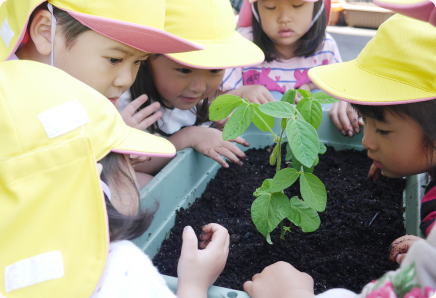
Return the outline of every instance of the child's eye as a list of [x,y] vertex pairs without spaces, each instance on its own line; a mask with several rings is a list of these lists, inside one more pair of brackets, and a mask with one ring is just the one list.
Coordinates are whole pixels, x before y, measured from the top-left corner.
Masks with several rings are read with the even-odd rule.
[[379,132],[379,134],[384,136],[389,134],[389,131],[386,131],[378,129],[376,130],[378,134]]
[[264,7],[269,10],[273,10],[277,7]]
[[210,71],[211,73],[216,74],[221,72],[223,70],[221,69],[214,69]]
[[122,61],[122,59],[110,58],[109,59],[110,63],[114,65],[118,63],[121,63]]
[[303,6],[304,3],[303,3],[299,5],[293,5],[294,8],[298,8]]
[[188,74],[192,72],[192,70],[187,68],[180,68],[176,70],[184,74]]

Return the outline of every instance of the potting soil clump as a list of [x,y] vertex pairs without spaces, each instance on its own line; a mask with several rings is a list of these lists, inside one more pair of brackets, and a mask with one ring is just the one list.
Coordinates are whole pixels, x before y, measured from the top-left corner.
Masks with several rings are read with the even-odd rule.
[[[372,161],[366,156],[366,151],[336,151],[329,146],[327,153],[320,155],[320,162],[313,173],[325,184],[328,196],[326,210],[320,213],[321,225],[317,231],[310,233],[303,233],[300,228],[293,226],[290,234],[286,233],[286,239],[281,246],[279,227],[271,234],[273,245],[267,243],[264,236],[257,231],[251,219],[251,206],[254,199],[253,192],[262,185],[263,180],[274,176],[276,167],[268,164],[271,148],[261,150],[253,149],[246,152],[247,158],[242,167],[231,165],[229,169],[221,168],[204,193],[189,209],[178,212],[175,226],[172,230],[169,239],[165,240],[160,251],[153,260],[161,273],[172,276],[177,276],[177,265],[181,249],[183,228],[190,224],[199,235],[204,224],[216,222],[227,228],[231,237],[230,251],[226,267],[214,285],[235,289],[242,290],[243,283],[267,266],[279,261],[287,261],[299,270],[307,273],[313,277],[315,284],[315,293],[323,292],[331,288],[346,288],[359,293],[365,284],[380,277],[388,270],[395,270],[399,266],[388,261],[388,248],[392,241],[405,234],[402,195],[406,181],[402,179],[390,179],[383,177],[376,183],[366,178]],[[298,182],[284,192],[290,197],[299,194]],[[282,159],[282,168],[286,167],[283,154]],[[291,223],[285,219],[285,227]],[[281,153],[285,152],[284,145]]]

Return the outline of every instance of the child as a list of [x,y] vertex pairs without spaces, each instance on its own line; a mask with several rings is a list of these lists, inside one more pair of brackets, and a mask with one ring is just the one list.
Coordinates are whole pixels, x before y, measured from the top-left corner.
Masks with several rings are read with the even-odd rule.
[[[362,144],[368,151],[368,156],[386,177],[401,177],[426,172],[434,177],[436,166],[435,156],[436,152],[436,94],[434,70],[436,66],[436,56],[434,52],[434,43],[436,39],[436,28],[423,22],[397,15],[387,20],[379,29],[377,33],[354,61],[311,69],[309,73],[311,80],[324,91],[339,99],[352,103],[354,107],[364,119],[364,136]],[[416,241],[410,249],[401,264],[400,269],[388,272],[378,280],[367,284],[359,295],[344,289],[333,289],[316,296],[320,298],[335,297],[400,297],[409,298],[416,297],[429,298],[435,294],[436,284],[436,269],[434,262],[436,255],[436,229],[432,229],[425,240]],[[300,272],[289,264],[282,262],[268,267],[259,275],[255,275],[252,282],[248,282],[243,286],[253,298],[262,297],[314,297],[313,288],[313,281],[309,275]]]
[[[115,201],[123,199],[113,191],[139,199],[134,172],[126,154],[134,154],[154,156],[174,156],[175,149],[168,141],[126,126],[116,109],[101,94],[58,69],[43,64],[26,61],[12,61],[0,63],[0,126],[2,130],[2,140],[8,141],[8,146],[0,146],[0,196],[2,203],[0,210],[0,292],[9,297],[174,297],[146,255],[128,240],[145,233],[155,211],[149,210],[143,215],[123,215],[114,211]],[[178,297],[206,297],[208,288],[215,280],[224,267],[229,247],[229,235],[224,228],[216,224],[209,224],[203,228],[201,251],[197,249],[198,241],[192,228],[186,226],[183,236],[184,240],[179,263]],[[108,209],[109,223],[109,236],[106,212],[106,204]],[[96,164],[99,159],[103,166]]]
[[229,93],[261,103],[274,100],[272,96],[268,91],[277,91],[284,93],[290,89],[298,89],[312,90],[316,88],[307,75],[309,70],[316,66],[342,62],[336,43],[333,38],[325,31],[330,10],[330,0],[265,0],[253,1],[245,0],[239,15],[239,32],[246,38],[252,41],[262,49],[265,55],[265,62],[254,66],[230,69],[226,71],[223,90]]
[[[163,31],[165,5],[163,0],[125,0],[121,2],[114,0],[79,0],[52,0],[48,1],[34,0],[8,0],[0,6],[1,39],[0,44],[0,61],[17,59],[32,60],[56,66],[100,92],[116,105],[118,105],[118,98],[133,84],[141,62],[146,60],[150,53],[172,53],[204,49],[201,45],[190,42]],[[149,125],[143,113],[135,113],[138,107],[148,99],[144,96],[135,101],[120,114],[128,125],[142,130]]]
[[[133,99],[143,94],[147,94],[151,100],[145,103],[142,108],[146,107],[152,103],[159,103],[161,107],[162,118],[149,127],[149,132],[156,132],[167,137],[174,145],[178,151],[191,147],[201,153],[214,159],[225,167],[229,166],[221,155],[240,165],[245,154],[231,142],[223,141],[221,132],[216,129],[200,125],[208,120],[208,110],[210,102],[218,95],[225,68],[257,64],[263,61],[264,57],[262,51],[235,31],[235,25],[234,16],[230,2],[226,0],[184,0],[182,4],[179,0],[167,0],[166,7],[165,30],[191,41],[199,41],[206,46],[205,50],[196,52],[162,55],[153,54],[141,67],[137,78],[130,91]],[[160,171],[170,160],[154,158],[149,162],[135,166],[135,170],[153,175]],[[248,147],[248,142],[239,137],[233,141]],[[152,177],[146,180],[139,181],[141,186],[145,186]],[[127,103],[130,99],[130,94],[126,94]]]

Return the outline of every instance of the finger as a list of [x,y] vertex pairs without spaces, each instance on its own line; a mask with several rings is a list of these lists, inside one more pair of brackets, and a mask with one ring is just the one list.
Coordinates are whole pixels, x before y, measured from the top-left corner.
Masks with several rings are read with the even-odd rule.
[[396,258],[396,261],[400,266],[402,262],[406,256],[406,254],[398,254]]
[[260,277],[260,273],[256,273],[258,274],[253,275],[252,280],[253,282]]
[[159,111],[157,111],[157,112],[150,116],[144,119],[139,123],[138,124],[136,128],[140,130],[144,130],[152,125],[156,122],[162,117],[162,113]]
[[374,164],[375,163],[373,163],[370,168],[368,173],[368,177],[367,177],[368,179],[372,177],[376,172],[377,168],[378,169]]
[[125,111],[132,115],[138,110],[141,105],[145,103],[148,99],[148,96],[144,94],[140,96],[134,100],[123,109],[123,111]]
[[206,249],[208,245],[210,242],[211,241],[203,241],[202,243],[201,241],[199,245],[201,249]]
[[276,101],[273,95],[268,90],[264,90],[267,92],[264,95],[266,100],[268,101],[266,102],[274,102]]
[[155,102],[150,105],[144,108],[133,115],[134,119],[137,120],[138,123],[150,116],[154,113],[160,108],[160,104],[157,102]]
[[249,296],[253,297],[252,289],[253,283],[252,281],[246,281],[243,286],[244,291],[248,293],[249,295]]
[[[237,166],[242,166],[243,164],[239,159],[232,151],[228,149],[224,146],[219,146],[221,147],[216,148],[216,152],[230,160],[235,164],[239,165]],[[235,145],[236,149],[239,149],[236,147]],[[231,145],[235,146],[232,144],[231,144]]]
[[397,256],[400,254],[406,254],[408,251],[410,247],[411,243],[406,240],[403,240],[392,247],[391,250],[390,254],[389,259],[391,262],[395,262],[397,260]]
[[346,135],[346,131],[345,130],[342,126],[341,122],[339,121],[338,114],[339,102],[335,102],[330,109],[329,114],[330,117],[332,121],[336,127],[341,133],[341,134],[345,136]]
[[360,126],[364,126],[364,122],[362,117],[359,117],[358,121]]
[[183,239],[181,253],[181,257],[186,256],[193,252],[197,250],[198,244],[198,240],[196,236],[194,231],[191,226],[186,226],[184,229],[182,237]]
[[229,166],[227,162],[222,158],[220,154],[213,150],[212,150],[202,153],[209,157],[213,159],[223,166],[225,168],[229,168]]
[[360,126],[358,120],[359,117],[358,116],[357,112],[352,108],[350,104],[348,104],[347,107],[347,114],[352,126],[353,127],[356,134],[360,132]]
[[[245,159],[246,157],[245,153],[238,148],[237,146],[232,143],[228,142],[225,142],[224,147],[228,150],[230,151],[241,159]],[[221,152],[219,153],[223,155]]]
[[377,168],[376,172],[374,173],[373,180],[375,183],[380,178],[382,174],[381,169]]
[[249,142],[244,139],[242,137],[238,137],[234,139],[229,142],[235,142],[242,145],[246,147],[249,147],[250,146]]
[[341,124],[344,130],[347,132],[348,136],[352,137],[354,135],[354,131],[347,113],[348,102],[343,102],[343,103],[339,105],[338,112],[338,117]]
[[212,234],[212,238],[209,244],[208,243],[208,247],[221,247],[226,244],[227,239],[229,234],[228,235],[228,230],[222,226],[221,225],[212,223],[213,224],[208,224],[207,226],[203,227],[203,231],[207,232]]

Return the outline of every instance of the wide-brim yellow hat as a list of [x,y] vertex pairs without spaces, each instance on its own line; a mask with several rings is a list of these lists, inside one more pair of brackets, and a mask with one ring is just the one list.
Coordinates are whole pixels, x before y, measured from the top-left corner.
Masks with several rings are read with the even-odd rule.
[[379,6],[397,12],[406,16],[420,20],[426,22],[428,22],[434,26],[436,26],[436,11],[435,2],[428,0],[374,0],[374,3]]
[[165,30],[168,32],[195,43],[200,43],[204,45],[205,49],[200,51],[185,53],[169,54],[166,56],[177,62],[190,67],[205,69],[221,69],[238,67],[256,65],[264,61],[264,55],[261,49],[253,43],[243,37],[236,31],[236,24],[234,14],[229,0],[166,0]]
[[[0,146],[0,158],[15,156],[58,142],[68,140],[81,135],[89,136],[93,143],[96,160],[100,160],[111,151],[124,154],[133,154],[150,156],[173,157],[176,152],[175,147],[165,139],[127,126],[113,104],[98,92],[59,69],[36,62],[26,61],[8,61],[0,64],[0,127],[2,144],[9,144],[5,146]],[[44,78],[44,84],[37,78]]]
[[356,59],[348,62],[317,67],[309,70],[309,76],[313,83],[325,92],[338,99],[353,103],[369,105],[385,105],[409,103],[428,100],[436,98],[436,78],[435,74],[436,64],[435,46],[436,38],[436,28],[426,23],[397,14],[390,18],[381,25],[373,39],[369,42]]
[[[63,0],[48,0],[52,5],[67,12],[82,24],[103,35],[126,45],[144,52],[164,54],[199,50],[204,49],[203,45],[188,41],[164,31],[165,1],[161,0]],[[8,0],[0,6],[0,24],[1,28],[0,49],[0,61],[6,60],[16,52],[25,35],[29,19],[34,9],[46,1],[38,0]]]

